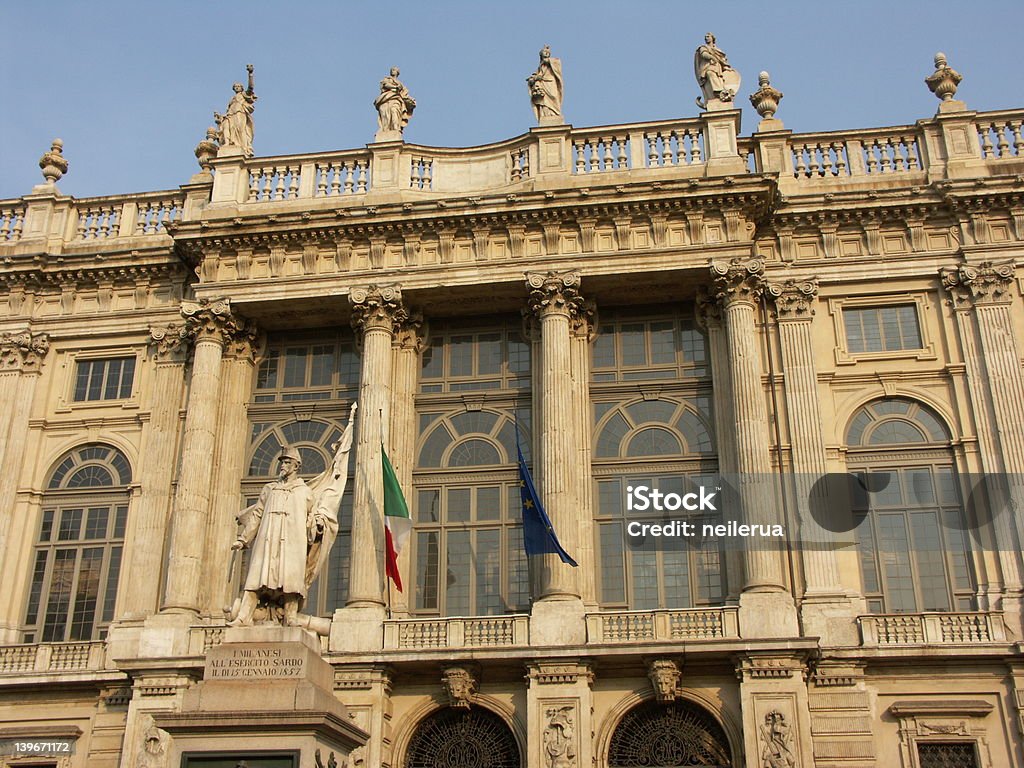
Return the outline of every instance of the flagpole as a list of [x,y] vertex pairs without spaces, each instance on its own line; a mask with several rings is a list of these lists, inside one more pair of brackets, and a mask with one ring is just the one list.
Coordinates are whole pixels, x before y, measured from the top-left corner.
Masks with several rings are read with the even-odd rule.
[[[385,575],[385,580],[387,584],[387,593],[386,616],[389,621],[392,617],[392,597],[391,578]],[[384,446],[383,439],[384,435],[383,414],[383,409],[379,407],[380,437],[381,451],[382,473],[383,477],[383,466]],[[387,570],[386,565],[387,553],[385,550],[385,571]],[[382,516],[382,523],[386,526],[386,521]]]

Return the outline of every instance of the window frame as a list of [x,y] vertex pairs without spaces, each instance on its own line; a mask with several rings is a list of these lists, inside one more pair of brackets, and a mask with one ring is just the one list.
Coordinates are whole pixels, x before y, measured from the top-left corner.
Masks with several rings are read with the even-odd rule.
[[[119,408],[127,409],[140,407],[140,392],[143,388],[141,379],[143,370],[144,353],[138,347],[116,347],[110,348],[65,351],[63,364],[67,372],[65,384],[61,391],[56,410],[65,413],[80,409]],[[75,400],[76,394],[79,364],[107,360],[126,359],[134,359],[134,368],[131,385],[131,394],[127,397],[92,400]]]
[[[919,360],[936,360],[937,356],[935,341],[931,337],[930,331],[926,320],[932,308],[928,293],[923,291],[910,291],[902,294],[884,294],[847,297],[829,297],[828,302],[829,311],[833,318],[835,338],[835,361],[837,365],[853,365],[862,361],[914,359]],[[849,349],[844,310],[851,309],[880,309],[912,305],[916,311],[916,315],[921,344],[920,348],[908,349],[855,352]]]

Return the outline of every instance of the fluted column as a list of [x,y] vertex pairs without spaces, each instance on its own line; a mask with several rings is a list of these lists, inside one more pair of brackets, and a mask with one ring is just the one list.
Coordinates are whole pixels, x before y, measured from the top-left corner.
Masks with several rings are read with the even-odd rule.
[[835,594],[840,588],[840,578],[831,533],[818,525],[812,511],[826,511],[825,483],[818,482],[828,471],[810,326],[818,289],[817,280],[790,281],[768,284],[767,291],[775,306],[781,348],[785,399],[791,445],[796,509],[800,528],[806,593]]
[[[702,287],[696,297],[696,318],[699,325],[705,330],[713,380],[713,406],[716,446],[720,473],[727,476],[735,475],[735,460],[736,452],[734,422],[732,412],[732,389],[728,342],[721,305],[710,290]],[[744,564],[742,554],[734,547],[727,547],[725,554],[727,591],[726,598],[731,601],[737,600],[744,580]]]
[[[1012,263],[998,264],[985,262],[977,265],[963,265],[955,270],[944,270],[941,275],[943,284],[950,294],[964,348],[967,377],[978,426],[982,462],[986,473],[999,473],[1005,476],[1005,484],[992,484],[990,504],[996,516],[994,526],[1004,591],[1020,596],[1022,589],[1021,545],[1024,541],[1024,380],[1020,365],[1020,351],[1013,333],[1011,311],[1013,296],[1014,267]],[[989,412],[995,418],[994,430],[988,422]]]
[[153,367],[153,378],[149,416],[143,427],[141,454],[144,458],[138,469],[140,492],[128,521],[126,560],[120,589],[119,618],[140,618],[157,611],[160,599],[160,579],[154,576],[160,572],[153,566],[163,563],[180,429],[180,416],[185,385],[185,362],[190,342],[182,324],[151,329],[150,345]]
[[167,612],[198,612],[200,605],[200,582],[203,576],[204,537],[210,508],[212,471],[218,421],[222,357],[226,342],[245,325],[232,314],[229,301],[225,299],[216,301],[182,302],[182,311],[187,331],[195,340],[191,380],[183,439],[178,483],[173,506],[170,549],[166,589],[162,609]]
[[594,543],[594,509],[591,467],[592,451],[590,422],[591,416],[589,389],[591,361],[591,343],[597,334],[597,311],[594,302],[588,300],[571,325],[570,354],[572,381],[572,404],[571,409],[576,446],[576,450],[568,457],[573,464],[578,528],[578,543],[576,552],[570,552],[579,565],[580,592],[584,603],[589,609],[596,610],[598,605]]
[[[0,334],[0,558],[5,569],[19,550],[9,545],[10,533],[15,506],[15,498],[22,467],[28,431],[28,424],[36,386],[49,345],[47,334],[25,331]],[[19,642],[18,625],[20,621],[21,602],[10,595],[0,602],[0,642]]]
[[[763,284],[763,263],[757,259],[745,260],[736,259],[727,264],[715,263],[711,269],[717,296],[723,307],[728,344],[732,390],[733,427],[735,434],[737,478],[745,522],[755,525],[768,525],[780,523],[773,504],[774,490],[768,481],[771,470],[769,447],[771,443],[769,424],[762,383],[762,366],[758,332],[755,320]],[[754,542],[745,548],[745,591],[777,591],[785,588],[780,555],[765,542]]]
[[224,350],[212,480],[211,511],[207,523],[203,586],[200,603],[204,613],[218,613],[234,599],[227,576],[231,552],[230,547],[237,534],[236,516],[243,506],[240,490],[241,479],[245,474],[245,458],[250,438],[250,431],[247,408],[253,387],[255,360],[260,341],[255,323],[247,323],[227,340]]
[[[394,365],[392,373],[392,408],[390,424],[390,458],[400,485],[411,508],[414,504],[412,481],[417,433],[415,400],[420,364],[420,354],[425,344],[426,332],[422,314],[412,313],[399,325],[392,345]],[[395,591],[392,595],[392,616],[408,615],[412,573],[410,566],[411,546],[405,546],[400,553],[398,565],[405,587],[404,593]]]
[[[571,330],[583,307],[583,301],[579,294],[579,273],[550,273],[527,273],[527,285],[531,289],[529,304],[541,326],[540,421],[539,457],[540,493],[543,504],[564,549],[572,555],[579,550],[579,528],[576,517],[577,503],[578,469],[574,460],[579,442],[573,415],[574,400],[571,356]],[[557,555],[542,555],[539,579],[539,599],[580,598],[579,579],[575,568],[561,562]]]
[[359,398],[360,405],[356,447],[349,592],[347,607],[362,607],[383,606],[384,564],[383,473],[380,453],[382,443],[388,442],[384,429],[390,420],[392,387],[392,347],[397,325],[406,320],[407,316],[399,286],[373,286],[353,288],[349,297],[352,308],[352,325],[362,337],[362,355]]

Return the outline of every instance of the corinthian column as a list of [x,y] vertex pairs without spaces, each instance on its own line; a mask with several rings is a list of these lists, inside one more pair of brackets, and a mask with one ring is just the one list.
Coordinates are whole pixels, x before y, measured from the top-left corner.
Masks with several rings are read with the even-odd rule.
[[[20,477],[34,392],[49,345],[48,337],[42,333],[34,333],[27,329],[21,332],[0,334],[0,556],[4,567],[25,548],[12,546],[9,540],[18,482]],[[20,642],[18,627],[21,608],[20,601],[12,600],[14,594],[9,594],[0,604],[0,642]]]
[[[1021,545],[1024,540],[1024,377],[1021,370],[1019,349],[1013,331],[1011,313],[1013,298],[1014,267],[1012,263],[998,264],[986,262],[976,265],[963,265],[955,270],[944,270],[941,275],[943,284],[950,293],[964,350],[967,378],[979,433],[979,445],[983,467],[988,474],[1004,474],[1005,483],[990,483],[990,503],[995,516],[994,527],[1001,569],[1004,594],[1019,602],[1022,590]],[[988,424],[989,412],[994,417],[995,425]]]
[[573,428],[575,436],[575,450],[568,458],[575,465],[572,474],[575,481],[576,513],[578,528],[578,543],[576,552],[569,551],[579,564],[580,593],[586,607],[595,611],[598,606],[594,544],[593,506],[593,486],[591,479],[592,446],[591,442],[589,381],[591,364],[590,346],[597,333],[597,311],[594,301],[587,301],[572,324],[570,344],[571,372],[573,382],[572,391],[572,404]]
[[359,400],[360,407],[356,446],[349,593],[346,607],[383,607],[384,569],[384,536],[383,477],[380,445],[387,442],[384,426],[390,420],[392,385],[392,348],[397,326],[408,318],[399,286],[373,286],[353,288],[349,297],[352,308],[352,326],[362,335],[362,353]]
[[[576,510],[578,499],[577,456],[579,443],[573,412],[574,403],[571,352],[572,327],[583,309],[583,301],[579,294],[579,273],[549,273],[527,273],[527,284],[530,289],[529,306],[539,322],[541,335],[541,374],[533,380],[540,390],[540,421],[538,474],[542,501],[562,546],[572,555],[578,551],[579,538]],[[553,555],[543,555],[538,583],[538,599],[580,598],[579,581],[575,570]]]
[[[733,424],[735,435],[737,480],[744,521],[752,525],[782,524],[775,505],[776,489],[771,481],[770,430],[762,379],[761,355],[755,318],[763,288],[763,263],[759,260],[734,259],[728,263],[714,263],[710,269],[717,297],[723,308],[729,352]],[[761,636],[783,636],[797,633],[795,609],[791,596],[786,594],[781,555],[774,540],[753,538],[746,540],[744,549],[745,583],[740,599],[741,613],[741,631],[744,637]]]
[[127,578],[122,580],[119,618],[139,618],[158,610],[160,580],[151,576],[154,564],[163,562],[168,522],[172,498],[171,493],[177,456],[181,409],[185,383],[184,368],[190,341],[183,325],[171,325],[166,327],[151,329],[151,349],[154,371],[149,418],[143,428],[141,455],[145,457],[139,468],[140,495],[133,505],[129,523],[124,572]]
[[229,299],[215,301],[183,302],[181,312],[185,319],[186,332],[195,338],[192,374],[183,439],[178,485],[174,501],[167,581],[162,609],[166,612],[198,612],[200,605],[200,581],[203,575],[204,540],[210,504],[212,471],[217,430],[221,379],[221,363],[225,344],[245,327],[245,323],[231,312]]

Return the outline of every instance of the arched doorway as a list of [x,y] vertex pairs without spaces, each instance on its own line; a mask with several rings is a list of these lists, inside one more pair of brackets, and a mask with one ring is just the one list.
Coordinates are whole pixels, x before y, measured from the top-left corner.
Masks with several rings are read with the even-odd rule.
[[711,714],[695,704],[684,701],[665,703],[650,701],[638,705],[626,713],[613,732],[608,750],[608,768],[674,768],[691,766],[705,768],[732,768],[733,763],[725,732]]
[[439,710],[426,718],[419,724],[409,743],[403,768],[521,768],[522,763],[516,739],[508,726],[498,715],[482,707],[473,706],[467,709],[451,707]]

